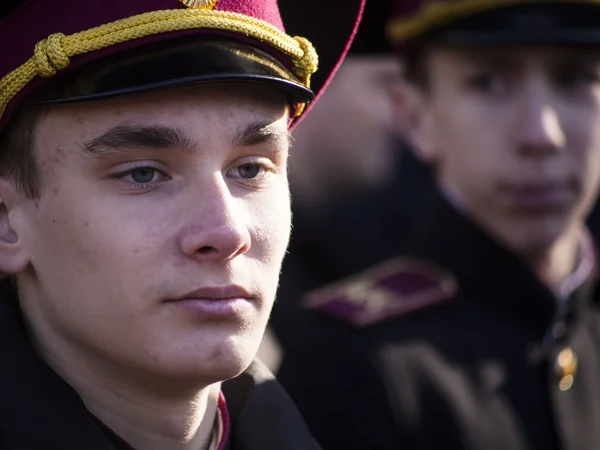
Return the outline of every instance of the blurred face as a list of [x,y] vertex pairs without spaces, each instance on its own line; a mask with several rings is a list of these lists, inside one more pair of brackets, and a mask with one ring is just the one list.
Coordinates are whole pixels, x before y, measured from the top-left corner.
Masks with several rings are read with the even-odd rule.
[[376,185],[390,176],[397,146],[395,138],[399,131],[398,122],[395,118],[393,96],[401,82],[401,67],[397,57],[389,56],[363,56],[351,55],[345,61],[330,86],[315,106],[294,132],[298,145],[302,145],[303,153],[297,158],[309,158],[316,171],[326,178],[340,185],[346,185],[350,187]]
[[108,366],[126,371],[215,382],[234,376],[248,365],[258,349],[274,298],[282,259],[287,245],[290,228],[290,211],[286,166],[288,145],[285,97],[232,84],[201,86],[52,109],[37,125],[34,148],[40,168],[44,193],[37,202],[18,197],[10,207],[11,224],[27,256],[27,265],[18,274],[21,302],[38,342],[48,351],[87,367]]
[[431,50],[428,61],[429,85],[426,92],[421,92],[422,151],[437,167],[438,177],[442,184],[456,196],[464,209],[489,231],[516,251],[527,253],[545,250],[564,234],[580,226],[597,195],[600,171],[600,61],[596,52],[579,49],[542,47],[538,48],[488,48],[480,50],[461,48]]

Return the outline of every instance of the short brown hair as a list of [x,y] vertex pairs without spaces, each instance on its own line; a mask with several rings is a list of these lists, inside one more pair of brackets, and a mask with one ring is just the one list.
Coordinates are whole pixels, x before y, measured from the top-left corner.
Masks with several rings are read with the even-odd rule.
[[25,106],[11,119],[0,134],[0,176],[8,179],[14,182],[18,190],[31,199],[39,198],[41,194],[40,178],[34,152],[34,134],[36,125],[43,112],[42,108]]

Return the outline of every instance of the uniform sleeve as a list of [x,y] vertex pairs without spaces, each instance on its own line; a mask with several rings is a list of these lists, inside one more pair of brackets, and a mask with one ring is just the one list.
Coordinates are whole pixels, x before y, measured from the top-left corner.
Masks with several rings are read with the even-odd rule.
[[297,405],[304,417],[311,431],[324,450],[394,450],[410,448],[406,439],[400,436],[395,428],[393,416],[388,405],[386,392],[375,368],[371,363],[368,352],[360,338],[354,330],[340,333],[336,330],[338,323],[324,329],[317,327],[310,327],[307,337],[298,345],[287,353],[277,377]]

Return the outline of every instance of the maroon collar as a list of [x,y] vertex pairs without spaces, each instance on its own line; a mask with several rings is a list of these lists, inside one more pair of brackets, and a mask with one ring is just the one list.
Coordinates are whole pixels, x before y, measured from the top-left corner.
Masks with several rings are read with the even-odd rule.
[[223,426],[223,431],[219,445],[217,450],[224,450],[230,434],[230,429],[231,423],[225,397],[222,390],[219,395],[218,404],[218,408],[221,418]]

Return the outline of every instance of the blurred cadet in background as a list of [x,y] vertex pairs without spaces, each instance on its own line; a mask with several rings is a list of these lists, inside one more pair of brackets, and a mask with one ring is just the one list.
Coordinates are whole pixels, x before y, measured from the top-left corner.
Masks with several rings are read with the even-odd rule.
[[425,201],[408,248],[397,256],[345,280],[311,293],[305,306],[314,314],[304,334],[287,354],[278,375],[326,450],[443,449],[597,450],[600,439],[600,301],[594,245],[583,222],[599,194],[600,171],[600,4],[595,1],[543,1],[401,0],[388,30],[405,57],[407,77],[413,86],[411,140],[434,169],[436,186]]
[[[347,58],[327,91],[295,131],[290,163],[290,177],[293,201],[294,225],[290,247],[284,265],[277,302],[271,320],[271,326],[284,350],[296,336],[297,325],[301,323],[300,298],[309,291],[351,273],[346,266],[355,253],[351,246],[346,246],[347,239],[362,238],[363,223],[360,219],[345,223],[343,230],[337,229],[338,219],[364,209],[362,198],[372,193],[388,189],[396,180],[400,169],[405,163],[406,145],[401,138],[402,127],[407,123],[401,97],[405,90],[401,64],[384,34],[386,16],[390,9],[390,1],[368,2],[359,32]],[[321,48],[327,45],[329,29],[316,29],[311,39],[322,39]],[[293,31],[295,24],[305,23],[310,18],[288,14],[295,19],[286,26]],[[324,8],[333,11],[342,6],[344,1],[329,1]],[[279,4],[285,18],[287,8],[293,8],[293,0],[283,1]],[[369,205],[374,212],[382,208],[380,204]],[[363,268],[352,265],[351,270]]]

